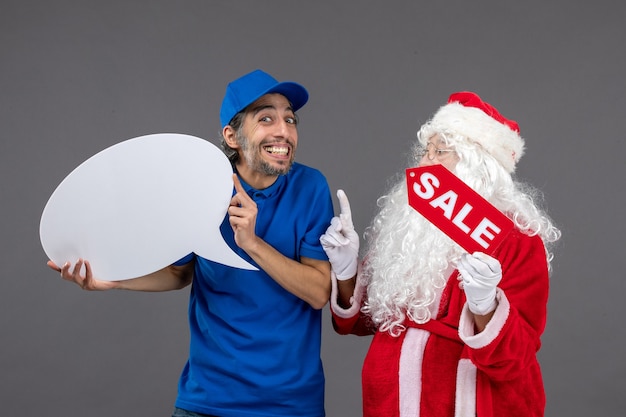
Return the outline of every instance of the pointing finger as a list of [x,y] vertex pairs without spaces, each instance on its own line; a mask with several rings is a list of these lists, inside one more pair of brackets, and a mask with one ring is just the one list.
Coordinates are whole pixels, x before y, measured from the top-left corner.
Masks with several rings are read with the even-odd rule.
[[245,191],[242,186],[237,174],[233,174],[232,176],[234,185],[234,187],[237,193],[245,193]]
[[238,174],[233,174],[233,182],[235,190],[235,195],[232,197],[230,205],[232,207],[242,207],[255,206],[254,201],[250,198],[245,190],[242,185],[237,175]]
[[339,207],[341,211],[341,217],[348,219],[352,219],[352,212],[350,209],[350,203],[348,200],[348,196],[346,196],[346,193],[342,190],[337,190],[337,197],[339,200]]

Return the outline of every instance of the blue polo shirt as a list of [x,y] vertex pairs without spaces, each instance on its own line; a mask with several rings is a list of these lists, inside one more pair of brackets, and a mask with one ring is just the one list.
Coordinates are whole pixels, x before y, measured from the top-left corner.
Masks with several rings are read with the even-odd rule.
[[[322,313],[284,289],[262,270],[251,271],[228,267],[190,253],[179,265],[195,259],[195,273],[191,290],[189,310],[190,336],[190,354],[180,379],[176,406],[187,410],[210,415],[243,417],[278,416],[324,417],[324,377],[320,355]],[[295,163],[287,175],[281,176],[267,189],[257,190],[242,182],[243,187],[258,206],[256,234],[284,255],[295,260],[305,257],[321,260],[328,260],[318,240],[328,226],[333,215],[332,201],[326,178],[317,170]],[[221,232],[229,246],[252,265],[258,266],[245,252],[236,246],[231,226],[226,217],[221,226]]]

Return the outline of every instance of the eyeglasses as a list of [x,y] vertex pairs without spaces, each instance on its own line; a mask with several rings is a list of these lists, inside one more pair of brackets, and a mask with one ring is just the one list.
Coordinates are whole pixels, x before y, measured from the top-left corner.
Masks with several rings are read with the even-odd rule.
[[427,142],[426,146],[419,146],[417,151],[417,155],[420,160],[425,156],[427,156],[428,160],[432,161],[436,158],[439,160],[443,160],[453,152],[456,150],[452,149],[447,149],[437,148],[435,144],[431,142]]

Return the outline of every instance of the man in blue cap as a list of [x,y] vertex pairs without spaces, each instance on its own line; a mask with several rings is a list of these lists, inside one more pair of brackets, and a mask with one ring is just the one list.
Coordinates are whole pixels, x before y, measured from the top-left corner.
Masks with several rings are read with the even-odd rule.
[[234,167],[235,193],[221,230],[227,242],[240,256],[259,267],[259,271],[241,270],[224,266],[193,255],[180,262],[194,261],[195,267],[190,309],[191,355],[180,381],[176,407],[209,415],[230,416],[324,416],[324,379],[320,357],[321,310],[328,300],[330,292],[330,267],[319,240],[333,215],[330,193],[326,180],[319,171],[294,162],[298,139],[296,111],[308,101],[308,93],[303,86],[290,82],[279,82],[263,71],[256,70],[230,83],[227,87],[220,113],[222,128],[222,146]]
[[173,265],[148,276],[125,281],[105,282],[93,278],[88,262],[84,262],[87,274],[79,274],[84,261],[61,267],[51,264],[65,278],[90,291],[115,288],[146,291],[164,291],[182,288],[192,283],[189,311],[190,335],[190,354],[182,373],[173,417],[205,416],[236,417],[286,416],[324,417],[324,376],[320,357],[322,309],[330,297],[330,263],[319,241],[334,214],[327,179],[317,170],[294,162],[298,139],[296,111],[308,101],[308,92],[303,86],[292,82],[280,82],[261,70],[256,70],[228,84],[221,109],[222,147],[233,165],[235,190],[226,217],[219,230],[233,251],[260,269],[255,271],[233,268],[190,254]]

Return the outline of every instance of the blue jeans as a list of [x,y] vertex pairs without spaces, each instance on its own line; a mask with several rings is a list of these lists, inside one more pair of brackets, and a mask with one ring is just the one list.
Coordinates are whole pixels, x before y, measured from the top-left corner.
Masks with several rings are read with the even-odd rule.
[[172,415],[172,417],[218,417],[189,411],[179,408],[176,407]]

